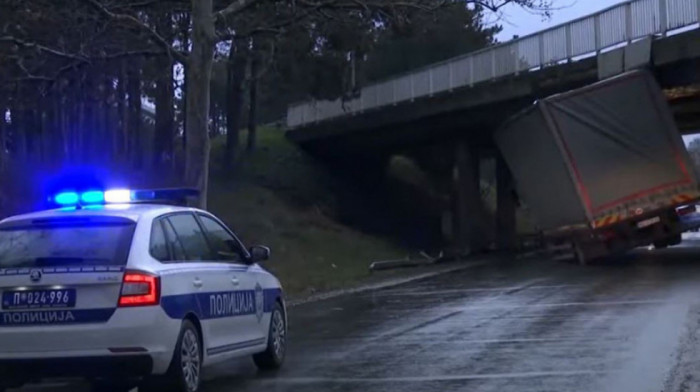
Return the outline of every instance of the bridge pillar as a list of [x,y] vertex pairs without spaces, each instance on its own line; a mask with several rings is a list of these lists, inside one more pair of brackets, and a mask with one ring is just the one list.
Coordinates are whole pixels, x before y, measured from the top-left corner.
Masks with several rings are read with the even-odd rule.
[[456,147],[455,196],[455,212],[454,217],[455,231],[455,241],[458,252],[465,254],[469,252],[478,252],[483,251],[486,245],[483,221],[485,214],[481,198],[479,168],[479,155],[476,147],[465,142],[459,142]]
[[496,241],[498,249],[510,251],[515,249],[517,245],[516,224],[516,204],[512,174],[502,156],[497,153],[496,162],[497,209],[496,218]]

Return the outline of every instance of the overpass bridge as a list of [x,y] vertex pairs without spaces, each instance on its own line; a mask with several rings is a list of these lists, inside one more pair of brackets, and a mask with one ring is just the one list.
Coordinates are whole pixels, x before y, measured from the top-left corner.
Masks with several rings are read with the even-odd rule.
[[491,139],[491,133],[505,119],[539,98],[578,87],[636,68],[644,67],[652,70],[661,84],[666,89],[680,129],[688,134],[700,130],[700,96],[697,89],[683,88],[700,82],[700,0],[631,0],[540,32],[421,68],[363,87],[354,97],[327,101],[310,101],[289,106],[287,116],[287,136],[315,155],[359,167],[362,172],[376,171],[388,155],[407,152],[442,181],[452,181],[455,200],[452,216],[456,243],[461,248],[481,247],[478,233],[484,231],[483,212],[479,191],[479,164],[482,157],[497,157],[497,215],[498,239],[503,247],[513,247],[515,218],[510,176]]

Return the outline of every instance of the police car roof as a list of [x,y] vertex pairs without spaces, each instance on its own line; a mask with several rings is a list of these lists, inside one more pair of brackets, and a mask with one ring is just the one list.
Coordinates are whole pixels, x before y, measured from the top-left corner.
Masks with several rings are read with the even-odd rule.
[[105,205],[97,205],[80,208],[73,207],[47,210],[12,216],[0,221],[0,223],[5,223],[14,221],[40,219],[45,218],[56,218],[72,216],[103,216],[120,217],[136,221],[144,215],[157,216],[164,213],[182,211],[193,211],[196,209],[184,207],[168,205],[150,204],[109,204]]

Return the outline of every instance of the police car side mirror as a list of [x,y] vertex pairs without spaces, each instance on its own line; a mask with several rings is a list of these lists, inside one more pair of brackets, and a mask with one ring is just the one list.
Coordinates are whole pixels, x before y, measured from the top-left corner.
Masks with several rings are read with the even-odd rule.
[[251,262],[258,262],[268,260],[270,256],[270,248],[263,246],[257,245],[251,247],[249,251],[250,257]]

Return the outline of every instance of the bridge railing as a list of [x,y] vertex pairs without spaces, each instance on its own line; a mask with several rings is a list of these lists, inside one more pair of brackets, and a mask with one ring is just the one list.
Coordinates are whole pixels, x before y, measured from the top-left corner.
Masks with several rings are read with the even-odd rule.
[[573,61],[615,46],[623,46],[637,39],[653,35],[662,35],[670,31],[700,23],[700,0],[630,0],[598,12],[537,33],[427,66],[362,88],[358,96],[350,100],[313,101],[290,105],[287,114],[287,126],[292,128],[332,118],[429,96],[434,94],[491,80],[504,76],[517,74],[568,61]]

